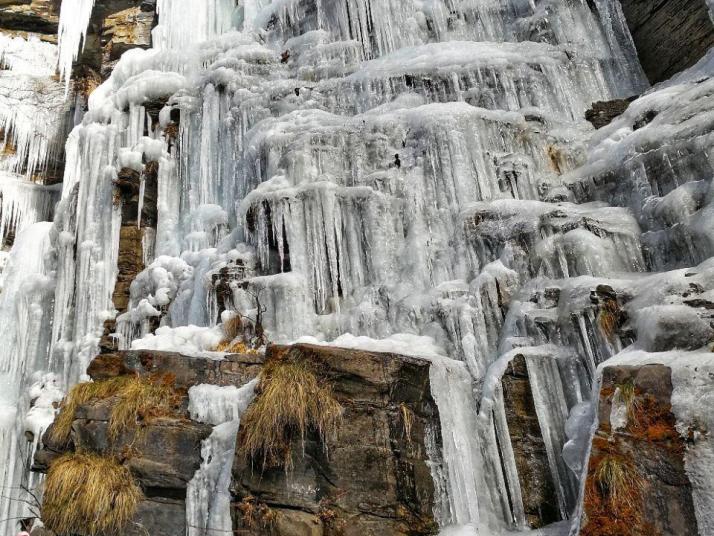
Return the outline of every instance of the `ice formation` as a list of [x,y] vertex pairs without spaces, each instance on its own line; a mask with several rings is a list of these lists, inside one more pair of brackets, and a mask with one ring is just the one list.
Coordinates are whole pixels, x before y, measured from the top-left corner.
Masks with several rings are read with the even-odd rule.
[[204,440],[201,447],[202,465],[188,485],[186,502],[187,530],[188,536],[198,536],[211,532],[233,532],[230,511],[231,498],[229,489],[241,413],[245,410],[254,397],[258,381],[256,378],[240,388],[233,386],[221,387],[203,384],[192,387],[189,392],[189,411],[193,419],[213,425],[214,429],[208,439]]
[[[18,76],[0,78],[0,122],[16,156],[0,159],[1,229],[18,231],[1,280],[0,329],[7,331],[0,360],[3,382],[0,452],[13,460],[4,469],[3,484],[16,485],[25,475],[15,448],[26,428],[37,438],[52,414],[46,402],[82,378],[110,321],[119,348],[173,350],[222,358],[212,351],[224,338],[225,310],[262,323],[273,342],[307,341],[416,355],[431,360],[432,389],[442,415],[443,450],[433,453],[438,516],[445,534],[489,534],[504,530],[525,530],[527,525],[504,410],[500,378],[517,354],[525,358],[562,521],[555,529],[566,531],[576,506],[593,413],[592,390],[602,363],[679,360],[680,353],[652,353],[684,346],[693,353],[712,337],[705,310],[691,306],[692,296],[712,302],[712,160],[714,63],[709,57],[668,83],[651,89],[610,125],[596,132],[581,118],[593,101],[636,95],[648,88],[617,1],[587,1],[247,0],[159,0],[153,49],[125,52],[109,78],[90,96],[88,112],[67,137],[62,188],[28,182],[58,151],[54,134],[63,133],[64,87],[46,84],[46,98],[12,103],[18,90],[38,92],[39,79],[57,64],[65,80],[85,38],[92,0],[63,0],[58,48],[30,40],[2,38],[3,63]],[[226,456],[232,455],[240,414],[254,392],[252,384],[239,389],[198,386],[191,391],[191,415],[217,427],[203,446],[204,463],[189,487],[190,530],[226,530]],[[143,270],[131,285],[128,309],[118,312],[112,300],[117,274],[122,215],[113,184],[128,171],[138,173],[141,186],[137,226],[143,233]],[[598,290],[632,298],[623,306],[633,321],[620,336],[608,332],[598,323]],[[682,424],[708,396],[685,388],[703,380],[684,365],[676,370],[675,409]],[[703,474],[710,451],[707,443],[687,458],[701,518],[711,509],[710,481]],[[156,231],[141,217],[147,185],[156,163]],[[19,113],[49,119],[51,139],[38,140],[33,123]],[[23,508],[2,499],[0,513],[6,519]],[[30,410],[33,389],[46,389]]]

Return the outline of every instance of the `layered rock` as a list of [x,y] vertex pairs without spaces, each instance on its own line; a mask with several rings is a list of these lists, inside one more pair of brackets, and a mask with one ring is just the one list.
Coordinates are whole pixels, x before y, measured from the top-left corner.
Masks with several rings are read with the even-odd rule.
[[548,455],[537,413],[525,357],[518,354],[510,363],[501,380],[503,395],[505,416],[515,460],[523,505],[528,525],[533,528],[538,528],[560,520],[560,514],[557,507],[558,501],[554,483],[549,466]]
[[697,62],[714,44],[714,27],[706,0],[623,0],[621,4],[644,70],[652,84],[666,80]]
[[245,501],[254,501],[265,506],[276,515],[275,534],[280,536],[336,534],[373,536],[435,534],[437,530],[433,510],[437,500],[430,465],[441,444],[438,411],[429,389],[429,363],[422,360],[391,355],[313,346],[270,347],[265,362],[283,359],[298,359],[321,371],[322,380],[332,385],[335,398],[345,409],[337,440],[325,450],[314,430],[303,440],[296,439],[290,447],[295,457],[294,467],[288,471],[281,467],[265,469],[253,463],[242,451],[244,435],[240,434],[233,470],[233,492],[238,503],[234,510],[235,528],[248,534],[263,534],[264,528],[255,526],[243,507]]
[[201,464],[201,443],[211,434],[211,426],[188,419],[188,388],[201,383],[210,383],[218,385],[242,385],[258,374],[262,360],[253,355],[248,356],[232,355],[223,360],[200,359],[164,352],[128,352],[102,355],[93,361],[88,372],[93,380],[99,382],[126,375],[152,376],[170,374],[173,387],[183,400],[180,409],[173,415],[150,420],[139,427],[125,430],[115,439],[108,434],[111,407],[117,402],[113,399],[96,400],[77,408],[69,441],[61,445],[51,439],[52,427],[44,436],[42,449],[36,454],[34,470],[45,472],[57,456],[67,451],[81,450],[119,458],[130,470],[144,491],[145,499],[139,506],[133,525],[128,528],[126,534],[137,535],[146,533],[169,536],[186,533],[186,488]]
[[[438,411],[430,393],[429,362],[395,355],[300,345],[292,347],[270,347],[265,358],[268,363],[287,358],[296,359],[319,371],[322,380],[329,383],[346,412],[335,443],[325,450],[314,429],[306,438],[291,445],[294,467],[288,472],[283,468],[264,470],[247,461],[238,444],[233,470],[233,512],[236,531],[264,535],[265,525],[254,525],[253,506],[270,522],[271,535],[281,536],[334,534],[336,529],[345,534],[403,535],[435,534],[434,509],[438,500],[430,466],[438,461],[440,429]],[[126,534],[182,535],[186,529],[186,489],[202,462],[202,444],[211,432],[211,426],[191,420],[186,412],[189,388],[200,385],[242,386],[258,375],[264,358],[256,354],[228,355],[221,359],[192,358],[173,353],[137,351],[101,355],[93,361],[87,373],[96,383],[126,375],[153,376],[170,373],[173,388],[184,400],[175,415],[145,420],[138,428],[124,430],[116,438],[107,433],[114,399],[94,400],[77,408],[69,441],[65,445],[52,441],[52,427],[44,437],[44,446],[35,456],[35,469],[44,472],[61,453],[75,449],[119,458],[140,484],[146,497],[136,513],[135,524]]]
[[672,373],[669,367],[660,365],[604,367],[599,398],[597,429],[593,438],[587,473],[581,530],[582,536],[611,535],[650,535],[654,536],[700,534],[695,513],[692,484],[685,466],[686,437],[682,437],[672,410]]

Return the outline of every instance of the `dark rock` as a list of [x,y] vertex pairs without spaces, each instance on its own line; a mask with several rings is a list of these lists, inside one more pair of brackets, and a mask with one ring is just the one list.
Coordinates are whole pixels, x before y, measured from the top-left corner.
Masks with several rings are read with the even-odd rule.
[[636,96],[625,99],[617,99],[609,101],[598,101],[592,104],[592,108],[585,112],[585,118],[597,129],[601,128],[609,124],[616,118],[626,111],[632,101],[636,100]]
[[[332,388],[345,411],[338,439],[326,452],[317,434],[310,433],[303,444],[296,440],[292,446],[295,467],[288,475],[283,468],[260,471],[239,452],[233,467],[234,516],[235,528],[242,534],[265,534],[267,529],[247,529],[241,508],[249,500],[269,513],[271,536],[315,536],[335,534],[338,529],[346,536],[428,535],[437,533],[432,511],[435,493],[426,447],[438,448],[440,437],[438,411],[430,393],[429,362],[414,358],[317,346],[301,345],[292,347],[271,346],[265,358],[257,355],[229,355],[223,360],[202,359],[164,352],[132,351],[104,354],[94,359],[87,372],[96,381],[129,374],[149,375],[170,373],[175,380],[175,388],[182,393],[195,384],[243,385],[257,375],[265,359],[298,358],[309,363]],[[93,401],[78,408],[67,445],[53,445],[47,433],[35,459],[36,470],[45,471],[56,455],[75,449],[118,457],[130,469],[147,496],[126,534],[176,535],[185,533],[185,488],[201,464],[201,442],[211,433],[211,427],[188,419],[185,402],[172,416],[154,418],[111,439],[107,431],[114,399]]]
[[79,58],[75,63],[75,71],[89,68],[100,74],[103,79],[108,78],[120,55],[127,50],[134,48],[147,48],[151,46],[151,30],[156,22],[155,3],[139,0],[96,0],[89,23],[85,44]]
[[187,533],[186,526],[185,504],[183,500],[153,497],[144,501],[140,504],[133,524],[123,532],[122,536],[180,536]]
[[[608,367],[604,369],[599,402],[598,429],[593,439],[588,468],[583,520],[580,535],[585,536],[599,536],[605,534],[616,536],[681,536],[698,534],[692,495],[692,487],[684,467],[684,441],[675,427],[676,421],[671,409],[672,386],[670,369],[662,365],[648,365],[640,367]],[[599,467],[604,461],[619,466],[629,480],[635,483],[630,489],[619,490],[622,496],[631,499],[631,504],[618,503],[608,498],[597,476]],[[612,430],[610,420],[613,398],[618,389],[624,389],[629,385],[634,397],[628,403],[627,423],[623,429]]]
[[[266,357],[267,361],[289,358],[308,362],[320,375],[322,381],[330,383],[345,412],[336,442],[326,451],[317,435],[311,432],[303,443],[297,440],[291,445],[294,466],[288,474],[283,468],[258,469],[242,452],[240,433],[233,471],[233,491],[238,503],[252,497],[272,511],[301,510],[302,514],[274,524],[275,536],[307,536],[323,534],[316,517],[331,525],[340,525],[344,535],[379,536],[408,534],[416,536],[436,533],[433,516],[434,486],[427,462],[426,436],[439,437],[438,412],[430,393],[428,362],[394,355],[298,344],[293,347],[270,346]],[[249,534],[263,534],[250,531],[240,508],[234,509],[234,528]],[[409,415],[409,424],[405,425],[405,415]]]
[[519,355],[512,360],[502,379],[504,406],[508,428],[519,479],[523,504],[530,528],[539,528],[556,521],[560,520],[557,497],[543,437],[535,407],[524,356]]
[[117,279],[112,297],[115,308],[120,312],[126,311],[130,298],[130,288],[131,284],[139,273],[145,268],[144,263],[143,245],[144,237],[144,229],[139,228],[135,225],[125,225],[120,228],[119,246],[117,266],[118,270]]
[[695,63],[703,56],[714,43],[714,26],[710,17],[705,0],[622,0],[621,5],[636,47],[643,69],[652,84],[665,80]]
[[9,0],[0,3],[0,29],[40,34],[44,36],[48,36],[50,41],[56,41],[59,18],[59,3],[53,0]]
[[714,330],[709,322],[705,319],[700,317],[698,310],[685,305],[671,306],[652,307],[640,312],[637,324],[638,341],[642,348],[650,352],[659,352],[677,349],[695,350],[703,347],[714,339]]
[[171,374],[177,388],[187,389],[196,384],[207,383],[217,385],[243,385],[258,375],[263,364],[263,356],[256,354],[229,354],[222,360],[201,359],[176,353],[145,350],[135,350],[102,355],[93,360],[87,371],[92,379],[99,380],[132,373],[144,375],[166,372]]

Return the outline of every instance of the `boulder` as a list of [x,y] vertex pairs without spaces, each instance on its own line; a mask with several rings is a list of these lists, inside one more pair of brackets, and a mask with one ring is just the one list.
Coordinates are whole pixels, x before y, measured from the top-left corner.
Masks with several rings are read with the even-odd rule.
[[[432,512],[435,492],[429,464],[427,437],[441,441],[437,407],[430,394],[429,362],[395,355],[308,345],[297,345],[292,347],[270,346],[266,356],[266,364],[283,359],[297,359],[319,372],[320,381],[331,384],[335,397],[344,407],[344,417],[336,440],[325,447],[314,431],[302,441],[296,438],[290,446],[294,466],[287,471],[282,467],[265,468],[257,465],[242,450],[244,437],[240,432],[233,470],[233,490],[237,503],[251,497],[271,511],[301,511],[301,515],[275,522],[272,528],[276,536],[309,536],[321,534],[320,523],[325,527],[325,534],[338,527],[345,536],[433,535],[436,530]],[[241,508],[234,508],[234,528],[247,534],[261,534],[260,529],[252,529]]]

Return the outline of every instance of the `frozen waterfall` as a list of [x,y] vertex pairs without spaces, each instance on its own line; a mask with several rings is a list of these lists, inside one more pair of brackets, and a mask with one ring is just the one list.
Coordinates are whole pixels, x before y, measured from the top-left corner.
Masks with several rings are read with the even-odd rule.
[[[714,68],[706,61],[667,84],[648,89],[618,0],[416,0],[158,0],[152,48],[129,50],[90,97],[84,117],[71,117],[69,77],[87,36],[93,0],[62,0],[58,44],[1,35],[0,124],[2,131],[0,241],[15,240],[1,275],[0,430],[1,481],[6,488],[34,487],[26,467],[63,391],[85,378],[86,368],[108,338],[120,349],[178,350],[193,355],[212,351],[222,338],[220,323],[234,313],[262,320],[271,342],[303,341],[416,355],[432,360],[431,385],[442,419],[443,449],[433,453],[440,528],[481,536],[528,529],[500,380],[517,358],[525,362],[557,504],[558,531],[568,524],[576,510],[598,366],[615,356],[622,361],[630,344],[647,346],[642,309],[657,317],[684,305],[687,285],[712,293],[714,137]],[[253,397],[254,382],[240,388],[197,386],[191,390],[191,418],[217,426],[202,447],[204,462],[188,489],[190,535],[229,530],[227,481],[241,413]],[[133,227],[140,233],[142,269],[130,284],[126,308],[115,303],[122,241]],[[605,287],[633,298],[622,306],[633,320],[632,330],[615,335],[598,320]],[[592,103],[643,94],[613,124],[596,131],[583,118]],[[119,192],[126,176],[137,179],[138,213],[129,225]],[[0,512],[3,520],[26,514],[24,505],[2,498]],[[693,469],[702,473],[701,459],[691,459]],[[685,419],[687,399],[675,409]],[[143,216],[153,202],[156,216]]]

